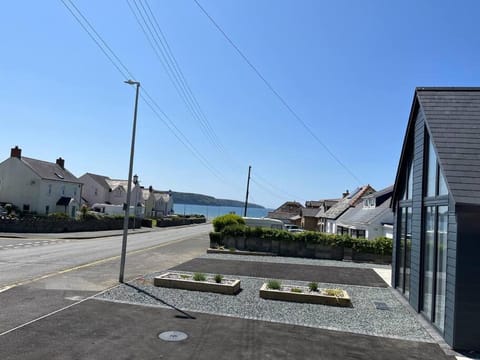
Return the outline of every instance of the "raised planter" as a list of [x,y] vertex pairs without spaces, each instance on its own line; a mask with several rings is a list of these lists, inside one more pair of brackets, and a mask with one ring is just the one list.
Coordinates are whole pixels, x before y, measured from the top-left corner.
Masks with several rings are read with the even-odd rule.
[[180,272],[170,272],[154,277],[154,285],[162,287],[173,288],[196,291],[210,292],[230,295],[234,295],[240,291],[240,279],[223,278],[221,283],[215,282],[213,275],[206,275],[206,281],[197,281],[193,279],[193,274]]
[[255,252],[239,250],[235,250],[233,251],[229,249],[221,248],[209,248],[208,250],[207,248],[207,253],[214,254],[226,254],[241,255],[262,256],[278,256],[274,253],[270,252]]
[[[289,285],[282,285],[279,290],[269,289],[267,283],[264,283],[260,290],[260,297],[264,299],[294,302],[319,304],[332,306],[347,307],[352,307],[351,299],[346,291],[338,289],[341,295],[337,296],[329,295],[325,292],[329,289],[318,289],[318,291],[311,291],[308,287]],[[293,292],[292,289],[296,289]]]

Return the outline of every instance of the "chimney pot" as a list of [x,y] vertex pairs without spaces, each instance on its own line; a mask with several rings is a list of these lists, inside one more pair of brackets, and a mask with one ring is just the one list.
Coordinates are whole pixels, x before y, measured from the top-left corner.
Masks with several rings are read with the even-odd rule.
[[11,148],[11,157],[15,157],[19,159],[21,159],[21,153],[22,149],[17,146],[14,147],[16,148]]
[[60,157],[56,160],[56,164],[57,164],[63,169],[65,169],[64,165],[65,161],[65,160]]
[[343,198],[347,197],[349,194],[349,190],[347,189],[342,195]]

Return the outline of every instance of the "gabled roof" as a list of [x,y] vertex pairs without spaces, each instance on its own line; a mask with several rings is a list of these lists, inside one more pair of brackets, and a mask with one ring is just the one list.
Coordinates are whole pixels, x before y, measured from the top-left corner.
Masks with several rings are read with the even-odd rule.
[[412,142],[410,138],[413,134],[416,115],[419,110],[423,111],[426,126],[435,150],[440,167],[444,175],[450,193],[456,203],[480,205],[480,88],[432,88],[420,87],[416,89],[403,146],[395,184],[394,200],[399,196],[397,186],[399,182],[400,173],[404,171],[405,153]]
[[369,185],[365,185],[354,190],[350,195],[346,196],[324,213],[322,217],[328,219],[337,219],[341,215],[349,208],[356,205],[361,198],[369,193],[375,190]]
[[319,213],[320,209],[321,208],[312,208],[306,207],[308,208],[302,209],[302,216],[305,217],[314,217]]
[[107,190],[111,189],[110,188],[110,187],[106,180],[110,178],[109,177],[101,175],[90,173],[87,172],[86,174],[82,176],[82,177],[86,175],[90,176],[92,179],[100,185]]
[[381,205],[371,209],[363,207],[363,203],[359,203],[353,208],[348,209],[346,212],[337,219],[337,225],[356,228],[365,227],[377,221],[379,225],[384,222],[389,223],[393,223],[393,213],[390,207],[390,201],[384,201]]
[[58,164],[49,162],[26,157],[22,156],[20,160],[30,168],[36,174],[43,179],[76,183],[81,183],[77,177],[76,177],[66,169],[62,169]]

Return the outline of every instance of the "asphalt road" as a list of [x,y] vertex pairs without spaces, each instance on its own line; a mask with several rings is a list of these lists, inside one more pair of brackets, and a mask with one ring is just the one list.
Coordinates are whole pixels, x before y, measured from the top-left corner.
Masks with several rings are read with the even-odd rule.
[[[6,287],[34,279],[83,266],[89,266],[93,263],[116,259],[120,254],[121,250],[122,236],[116,236],[88,239],[69,239],[53,238],[47,239],[36,236],[31,238],[0,238],[0,291]],[[211,224],[205,224],[178,228],[165,228],[150,232],[129,234],[127,245],[127,254],[133,252],[155,247],[167,243],[175,242],[208,234],[211,229]]]
[[[77,304],[102,291],[118,284],[122,235],[88,239],[61,239],[62,234],[49,237],[32,237],[21,235],[25,238],[0,238],[0,243],[3,247],[0,251],[0,336],[4,335]],[[153,272],[165,270],[205,253],[209,243],[208,234],[211,230],[210,224],[174,228],[158,229],[152,232],[129,234],[125,270],[125,281]]]

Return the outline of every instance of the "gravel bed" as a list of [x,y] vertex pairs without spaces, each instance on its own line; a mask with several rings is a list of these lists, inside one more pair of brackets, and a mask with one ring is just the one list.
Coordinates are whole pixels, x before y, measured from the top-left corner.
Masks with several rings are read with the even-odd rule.
[[[242,291],[234,296],[157,287],[153,287],[153,277],[161,273],[155,273],[131,282],[131,284],[166,302],[183,310],[250,319],[269,321],[350,332],[371,335],[427,342],[435,342],[410,312],[402,305],[389,288],[379,288],[319,283],[320,288],[340,288],[346,290],[352,299],[353,308],[345,308],[312,304],[306,304],[268,300],[259,297],[259,289],[267,279],[244,277],[234,277],[240,279]],[[167,307],[155,299],[132,288],[125,285],[120,285],[96,297],[101,300]],[[373,301],[384,302],[390,310],[377,310]],[[308,282],[294,281],[284,281],[285,284],[291,284],[307,286]]]
[[231,260],[237,260],[257,262],[283,263],[290,264],[300,264],[309,265],[330,266],[345,267],[364,268],[381,268],[390,269],[391,265],[367,263],[360,263],[345,261],[315,259],[301,258],[287,257],[275,256],[256,256],[246,255],[224,254],[204,254],[198,258]]

